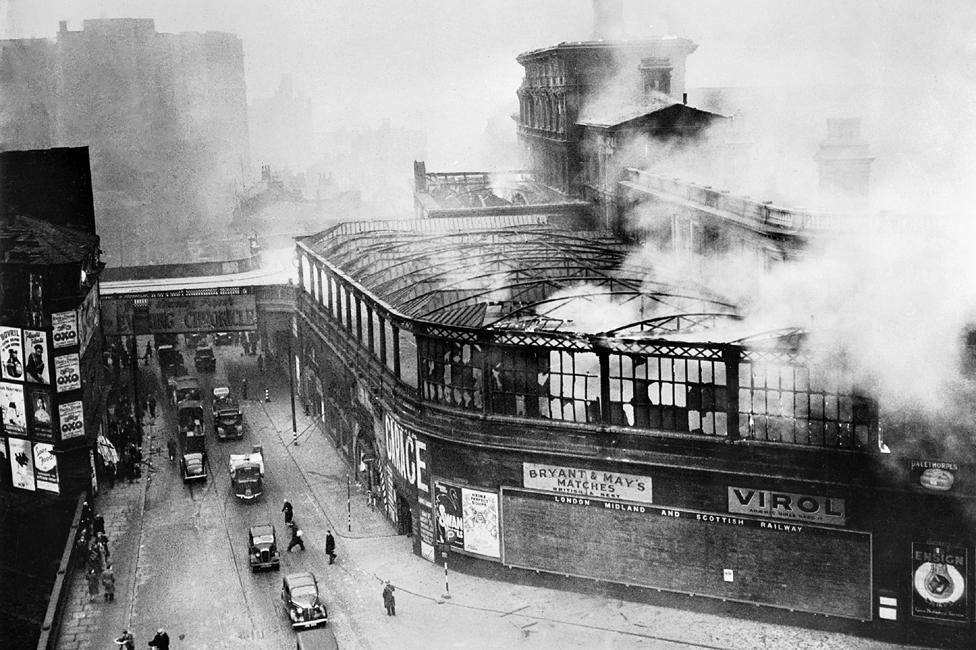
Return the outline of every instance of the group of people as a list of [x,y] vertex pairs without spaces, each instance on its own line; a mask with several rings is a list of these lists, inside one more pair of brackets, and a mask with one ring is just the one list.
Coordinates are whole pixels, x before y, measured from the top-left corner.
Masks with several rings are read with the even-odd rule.
[[[297,545],[301,550],[305,550],[304,535],[294,518],[294,509],[291,503],[285,497],[281,511],[284,513],[285,526],[291,531],[291,538],[287,547],[289,552]],[[329,557],[329,564],[334,564],[336,556],[336,544],[335,539],[330,530],[327,530],[325,542],[325,547],[326,553]]]
[[[157,650],[169,650],[169,637],[167,632],[162,628],[158,628],[154,637],[148,644],[149,647],[157,648]],[[120,646],[123,650],[135,650],[135,642],[133,634],[129,630],[125,629],[119,637],[115,639],[115,643]]]
[[89,602],[93,602],[99,596],[100,590],[103,591],[104,602],[114,602],[115,588],[115,576],[110,560],[109,541],[104,529],[104,518],[96,513],[87,501],[83,503],[78,535],[77,548],[84,558],[85,573],[89,594]]

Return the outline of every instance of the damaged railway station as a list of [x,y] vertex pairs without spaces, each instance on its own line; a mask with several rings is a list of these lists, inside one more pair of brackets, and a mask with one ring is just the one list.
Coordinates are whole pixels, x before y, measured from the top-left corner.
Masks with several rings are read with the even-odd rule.
[[[889,448],[882,436],[880,405],[860,391],[845,369],[812,367],[804,355],[804,331],[746,332],[734,306],[700,287],[651,281],[644,270],[627,262],[631,246],[605,233],[566,228],[543,214],[344,223],[297,242],[300,266],[296,361],[301,392],[317,414],[337,423],[338,444],[360,468],[402,531],[413,533],[415,551],[433,562],[447,552],[482,562],[866,622],[887,633],[969,634],[972,611],[966,505],[972,494],[971,466],[963,459],[927,455],[923,449]],[[938,578],[950,586],[939,597],[923,585]],[[612,324],[598,332],[586,326],[596,321]]]

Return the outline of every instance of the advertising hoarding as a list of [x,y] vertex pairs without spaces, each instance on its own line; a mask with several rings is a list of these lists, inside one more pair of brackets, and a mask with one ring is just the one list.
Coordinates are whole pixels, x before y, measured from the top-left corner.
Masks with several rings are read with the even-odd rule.
[[525,462],[523,466],[523,487],[561,493],[647,503],[652,503],[652,478],[642,476],[602,470],[594,470]]
[[26,410],[22,385],[0,382],[0,416],[4,432],[9,435],[25,435],[27,428]]
[[757,515],[774,518],[803,521],[842,526],[846,525],[846,508],[845,499],[831,496],[827,497],[769,490],[728,486],[728,509],[729,513]]
[[71,402],[59,404],[58,410],[59,414],[59,428],[61,441],[79,437],[85,436],[84,410],[82,401],[73,401]]
[[460,489],[454,486],[436,482],[434,504],[437,542],[441,544],[447,544],[458,549],[464,549],[464,538],[461,496]]
[[27,392],[27,398],[26,409],[29,415],[28,419],[29,431],[33,437],[48,440],[53,440],[53,429],[51,401],[51,396],[47,389],[30,388]]
[[0,378],[12,381],[24,381],[24,376],[23,354],[20,328],[0,326]]
[[34,459],[34,463],[36,475],[36,489],[57,493],[60,493],[57,458],[53,452],[53,445],[46,443],[42,443],[38,442],[33,444]]
[[464,541],[464,549],[469,552],[496,558],[500,558],[498,495],[494,493],[462,488],[462,502]]
[[68,310],[68,311],[52,313],[52,339],[54,349],[60,349],[70,347],[78,343],[78,334],[77,315],[75,310]]
[[423,499],[418,500],[421,556],[430,561],[435,561],[434,548],[434,540],[435,538],[431,503]]
[[957,477],[960,470],[960,465],[953,462],[912,459],[909,465],[909,472],[912,488],[938,492],[947,492],[953,489],[957,482]]
[[426,443],[413,431],[403,426],[387,413],[384,420],[386,450],[389,462],[398,478],[404,481],[410,487],[416,489],[420,496],[426,496],[430,494],[429,459]]
[[83,355],[94,334],[98,328],[100,316],[99,303],[99,285],[95,284],[88,293],[78,309],[78,328],[79,354]]
[[968,547],[927,541],[912,543],[912,615],[917,617],[948,621],[964,622],[969,620],[968,589],[967,585],[968,567]]
[[47,338],[46,332],[31,330],[23,330],[24,351],[26,355],[25,374],[26,381],[40,384],[49,385],[51,381],[51,375],[50,371]]
[[55,357],[55,380],[58,393],[81,389],[81,381],[79,357],[79,353],[71,353]]
[[36,487],[34,472],[33,454],[30,441],[12,437],[8,439],[10,460],[13,487],[31,491],[35,491]]

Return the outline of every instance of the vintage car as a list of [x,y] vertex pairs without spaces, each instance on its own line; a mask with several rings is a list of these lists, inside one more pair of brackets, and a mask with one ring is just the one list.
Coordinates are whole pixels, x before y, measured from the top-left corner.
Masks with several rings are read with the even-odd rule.
[[330,625],[318,628],[302,630],[296,634],[296,650],[339,650],[339,645]]
[[197,372],[208,371],[212,372],[216,370],[216,359],[213,348],[209,346],[201,346],[196,349],[194,356],[194,364]]
[[287,575],[283,580],[281,596],[293,629],[294,628],[311,627],[328,623],[328,618],[326,606],[320,599],[317,581],[314,575],[309,572],[300,572]]
[[232,345],[236,342],[236,338],[233,332],[215,332],[214,339],[215,345],[220,346],[225,346]]
[[207,335],[202,333],[188,333],[184,334],[186,349],[196,349],[196,348],[207,344]]
[[206,480],[207,476],[206,459],[205,453],[199,452],[184,453],[181,458],[181,472],[184,482],[196,480]]
[[199,402],[203,399],[199,380],[196,376],[185,375],[175,377],[172,384],[173,388],[173,397],[174,403],[179,404],[184,401],[191,400]]
[[255,571],[260,568],[272,568],[276,570],[280,570],[280,553],[277,546],[275,527],[269,523],[263,523],[250,526],[248,536],[248,553],[251,570]]

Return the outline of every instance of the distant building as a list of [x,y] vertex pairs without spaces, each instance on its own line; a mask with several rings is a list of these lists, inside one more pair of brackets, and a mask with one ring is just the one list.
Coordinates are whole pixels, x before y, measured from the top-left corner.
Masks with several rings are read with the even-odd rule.
[[249,163],[248,129],[241,39],[232,34],[215,32],[168,34],[156,32],[152,19],[85,20],[81,31],[71,31],[63,21],[55,39],[17,39],[0,41],[0,149],[28,149],[58,146],[88,146],[91,152],[95,202],[109,254],[131,264],[142,252],[134,248],[136,232],[153,244],[193,230],[201,218],[231,211],[234,181],[242,178]]
[[0,205],[0,350],[0,450],[4,455],[0,489],[72,497],[91,489],[92,452],[102,418],[103,392],[98,280],[103,267],[92,207],[88,152],[83,148],[0,153],[0,192],[6,200]]

